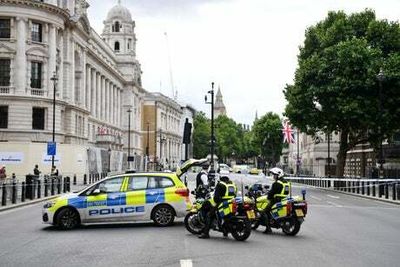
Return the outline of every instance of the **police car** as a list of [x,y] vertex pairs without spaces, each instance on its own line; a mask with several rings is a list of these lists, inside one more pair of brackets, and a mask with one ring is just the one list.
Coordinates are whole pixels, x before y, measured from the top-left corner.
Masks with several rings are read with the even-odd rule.
[[184,217],[188,208],[192,205],[189,198],[189,191],[180,178],[190,167],[200,165],[204,163],[207,159],[197,160],[192,159],[187,161],[174,173],[130,173],[115,175],[104,179],[76,193],[72,193],[66,194],[44,204],[42,212],[43,222],[55,225],[62,229],[72,229],[82,223],[137,221],[144,221],[153,220],[156,225],[161,226],[166,226],[171,225],[174,221],[175,217]]

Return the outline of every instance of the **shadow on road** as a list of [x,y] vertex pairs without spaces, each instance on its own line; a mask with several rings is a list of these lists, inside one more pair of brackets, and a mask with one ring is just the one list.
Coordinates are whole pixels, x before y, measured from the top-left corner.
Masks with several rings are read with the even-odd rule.
[[83,230],[85,231],[103,229],[122,229],[127,228],[125,229],[131,228],[129,229],[135,228],[139,229],[146,228],[164,229],[168,229],[181,227],[185,224],[182,222],[176,222],[172,225],[167,227],[160,227],[156,226],[153,222],[140,222],[136,223],[130,222],[126,222],[128,223],[102,223],[84,224],[74,229],[70,230],[61,230],[55,226],[49,226],[42,228],[42,231],[67,232],[65,231],[79,231]]

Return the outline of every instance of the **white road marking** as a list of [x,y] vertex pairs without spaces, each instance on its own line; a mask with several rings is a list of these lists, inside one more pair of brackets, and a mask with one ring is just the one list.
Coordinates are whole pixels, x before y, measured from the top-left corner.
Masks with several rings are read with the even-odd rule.
[[327,196],[335,199],[339,199],[340,197],[339,196],[335,196],[331,195],[328,194]]
[[321,200],[323,199],[313,196],[309,196],[312,198],[320,201]]
[[190,259],[184,259],[180,260],[180,266],[183,267],[192,267],[193,265],[192,260]]
[[336,207],[339,207],[340,208],[344,206],[328,201],[327,202],[327,203],[332,205]]

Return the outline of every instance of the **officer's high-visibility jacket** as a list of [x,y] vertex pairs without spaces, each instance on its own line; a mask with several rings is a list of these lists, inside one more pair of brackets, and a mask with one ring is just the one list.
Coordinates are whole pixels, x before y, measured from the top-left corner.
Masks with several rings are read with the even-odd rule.
[[232,213],[233,206],[233,202],[236,195],[237,190],[236,185],[232,182],[225,183],[225,182],[220,181],[217,185],[215,191],[214,198],[213,198],[215,202],[218,206],[218,213],[221,218],[223,218],[228,215]]
[[276,182],[283,186],[282,187],[281,191],[279,193],[275,193],[274,195],[274,199],[279,200],[286,197],[290,194],[290,182],[279,180]]
[[274,201],[274,202],[279,201],[283,198],[287,197],[290,193],[291,188],[290,183],[283,179],[278,179],[277,181],[273,183],[271,189],[268,194],[268,199]]

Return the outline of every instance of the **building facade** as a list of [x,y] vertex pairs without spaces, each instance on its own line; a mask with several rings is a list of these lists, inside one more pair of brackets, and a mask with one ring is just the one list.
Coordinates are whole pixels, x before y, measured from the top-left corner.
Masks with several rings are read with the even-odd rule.
[[85,0],[58,1],[54,0],[35,1],[31,0],[0,0],[0,119],[1,163],[7,165],[8,172],[24,175],[32,171],[34,165],[38,164],[43,173],[50,172],[51,162],[47,152],[47,143],[52,140],[53,124],[53,105],[55,106],[54,119],[55,140],[57,144],[55,163],[63,175],[111,171],[121,171],[125,166],[129,140],[129,152],[138,158],[133,162],[140,162],[143,154],[142,135],[142,105],[146,92],[141,85],[141,72],[140,65],[136,58],[136,50],[135,24],[128,9],[118,4],[109,11],[104,22],[104,29],[101,37],[91,28],[86,11],[89,6]]
[[187,115],[190,121],[193,121],[193,115],[191,118],[189,113],[184,112],[186,109],[174,100],[160,93],[148,93],[144,99],[142,124],[143,140],[144,140],[142,150],[144,151],[148,151],[148,165],[147,169],[154,170],[162,168],[168,169],[172,169],[176,168],[183,158],[182,155],[183,126],[182,121]]

